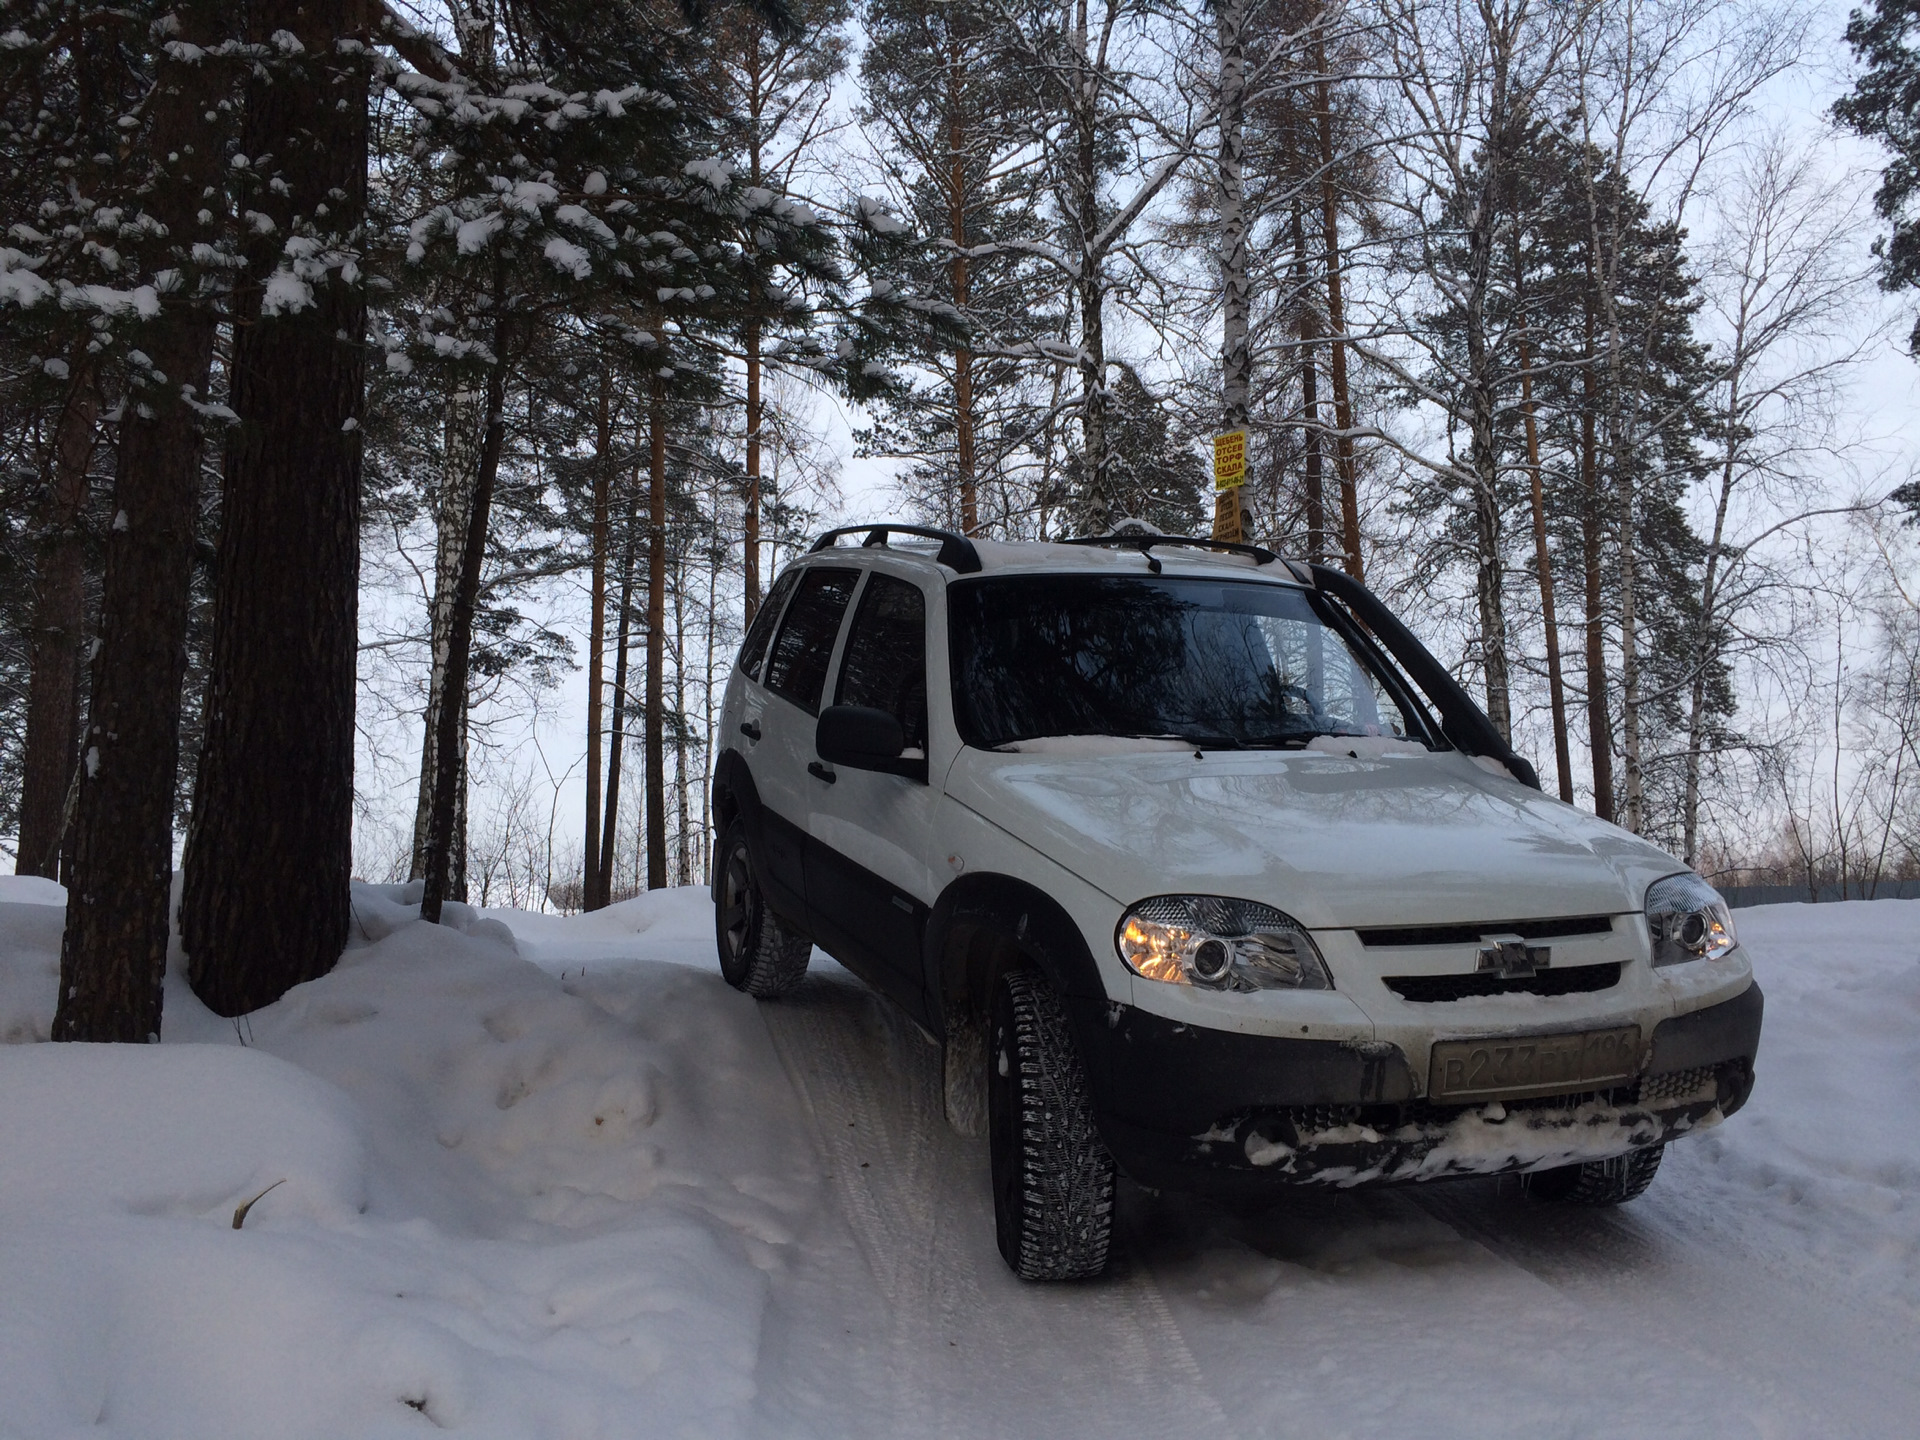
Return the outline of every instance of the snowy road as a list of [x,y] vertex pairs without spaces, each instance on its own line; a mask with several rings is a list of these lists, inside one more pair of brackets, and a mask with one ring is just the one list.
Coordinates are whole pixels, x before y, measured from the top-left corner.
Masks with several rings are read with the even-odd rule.
[[[166,1045],[150,1049],[40,1046],[60,912],[0,895],[0,1035],[0,1124],[0,1437],[406,1436],[439,1430],[498,1436],[1052,1436],[1805,1437],[1920,1436],[1920,1014],[1920,904],[1891,902],[1741,912],[1770,1008],[1755,1101],[1721,1129],[1674,1146],[1650,1194],[1618,1212],[1534,1206],[1511,1180],[1355,1193],[1305,1192],[1255,1217],[1123,1187],[1114,1272],[1091,1285],[1035,1288],[1012,1279],[994,1248],[984,1142],[956,1137],[939,1116],[937,1051],[894,1010],[821,955],[795,997],[762,1006],[728,990],[714,973],[704,896],[677,891],[576,920],[496,913],[456,931],[409,924],[405,907],[360,891],[364,941],[335,972],[233,1028],[170,984]],[[285,1179],[234,1233],[233,1206],[276,1179]]]
[[[819,1434],[957,1436],[1163,1434],[1196,1435],[1787,1436],[1920,1434],[1920,1327],[1910,1306],[1867,1303],[1824,1269],[1743,1245],[1739,1221],[1688,1183],[1696,1168],[1680,1146],[1647,1201],[1614,1213],[1537,1207],[1509,1180],[1347,1194],[1313,1193],[1249,1219],[1187,1200],[1125,1195],[1116,1273],[1097,1286],[1039,1289],[1014,1281],[995,1253],[983,1141],[960,1140],[939,1121],[937,1052],[888,1006],[835,966],[822,969],[791,1003],[762,1009],[775,1045],[806,1109],[834,1194],[865,1268],[824,1288],[880,1292],[879,1335],[854,1330],[856,1354],[890,1374],[886,1386],[813,1351],[762,1374],[763,1413],[771,1420],[805,1419]],[[787,1410],[785,1396],[818,1391],[810,1416]]]

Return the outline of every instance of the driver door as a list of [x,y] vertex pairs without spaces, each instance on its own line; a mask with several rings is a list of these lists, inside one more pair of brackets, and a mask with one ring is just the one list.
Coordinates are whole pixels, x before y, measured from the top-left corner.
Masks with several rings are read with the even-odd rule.
[[923,777],[928,745],[927,678],[927,600],[911,580],[875,569],[867,574],[844,645],[831,703],[882,708],[900,721],[907,745],[902,759],[922,761],[921,775],[913,777],[836,765],[810,774],[807,892],[810,923],[823,946],[919,1017],[926,1015],[920,943],[935,887],[925,857],[936,795]]

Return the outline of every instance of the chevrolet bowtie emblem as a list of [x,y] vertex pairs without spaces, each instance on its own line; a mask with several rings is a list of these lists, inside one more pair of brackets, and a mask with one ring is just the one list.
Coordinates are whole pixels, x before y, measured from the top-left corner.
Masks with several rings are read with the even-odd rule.
[[1478,953],[1478,969],[1483,972],[1493,972],[1505,977],[1521,977],[1530,976],[1550,965],[1550,947],[1528,945],[1523,937],[1516,935],[1482,935],[1484,946]]

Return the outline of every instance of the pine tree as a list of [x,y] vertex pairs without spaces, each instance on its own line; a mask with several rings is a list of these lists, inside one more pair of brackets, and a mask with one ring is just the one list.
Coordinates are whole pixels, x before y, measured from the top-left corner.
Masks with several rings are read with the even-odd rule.
[[[1024,367],[1006,353],[1011,339],[1029,333],[1036,319],[1051,329],[1059,326],[1057,284],[1022,246],[1044,239],[1031,146],[1033,95],[1016,68],[1000,63],[1003,38],[989,7],[913,0],[876,0],[864,13],[869,44],[862,56],[863,118],[887,137],[883,152],[893,190],[911,227],[929,242],[910,258],[903,282],[951,309],[966,327],[950,347],[933,348],[921,358],[930,381],[879,403],[874,427],[862,436],[863,452],[911,458],[906,485],[929,518],[969,533],[1007,526],[1030,502],[1005,493],[1010,461],[1028,427],[1016,398]],[[1000,492],[984,508],[982,489]]]
[[[777,20],[744,7],[725,11],[707,28],[701,61],[693,75],[697,93],[716,123],[719,143],[736,164],[747,194],[771,203],[800,201],[808,173],[821,162],[820,145],[829,135],[832,86],[846,66],[850,43],[845,27],[852,14],[851,0],[804,0]],[[744,373],[745,473],[742,498],[745,613],[750,624],[761,598],[761,540],[765,371],[792,345],[799,344],[804,359],[813,310],[795,292],[825,279],[812,264],[794,270],[778,247],[761,245],[758,227],[747,227],[738,238],[746,286],[739,299],[739,357]]]
[[[1916,197],[1920,197],[1920,0],[1870,0],[1869,8],[1852,11],[1844,36],[1863,68],[1850,93],[1834,103],[1834,117],[1859,134],[1878,141],[1892,153],[1875,196],[1875,208],[1891,227],[1891,234],[1875,242],[1883,264],[1882,283],[1889,291],[1920,287],[1920,217],[1912,213]],[[1916,320],[1908,344],[1920,352],[1920,320]]]
[[71,888],[54,1033],[58,1039],[146,1041],[159,1034],[181,712],[202,436],[207,420],[224,414],[208,394],[217,302],[227,275],[227,94],[237,68],[220,7],[189,6],[162,13],[139,6],[81,26],[65,6],[35,10],[34,31],[12,30],[6,50],[7,96],[66,97],[25,117],[9,108],[8,136],[24,138],[13,180],[39,185],[11,201],[35,206],[35,221],[8,235],[31,249],[0,254],[0,296],[29,330],[48,337],[64,327],[41,320],[54,306],[84,316],[91,334],[79,349],[71,332],[49,361],[115,375],[123,388],[99,620],[73,822]]

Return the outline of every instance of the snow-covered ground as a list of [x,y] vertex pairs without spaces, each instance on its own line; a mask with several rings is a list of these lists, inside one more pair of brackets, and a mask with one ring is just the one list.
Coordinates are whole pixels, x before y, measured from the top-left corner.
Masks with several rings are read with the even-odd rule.
[[1126,1191],[1115,1273],[1092,1286],[1023,1287],[994,1253],[982,1142],[957,1139],[939,1119],[937,1055],[913,1028],[823,956],[795,998],[763,1007],[725,987],[714,970],[705,893],[669,891],[578,919],[454,910],[455,927],[419,925],[398,892],[356,886],[357,939],[335,972],[237,1024],[213,1016],[171,979],[161,1047],[46,1046],[57,980],[59,888],[0,879],[0,1039],[0,1165],[0,1437],[384,1437],[450,1431],[508,1437],[1297,1435],[1305,1437],[1908,1436],[1920,1425],[1920,903],[1893,901],[1743,910],[1737,918],[1769,997],[1758,1090],[1748,1109],[1711,1134],[1675,1144],[1650,1195],[1617,1213],[1533,1207],[1510,1180],[1297,1197],[1257,1217]]

